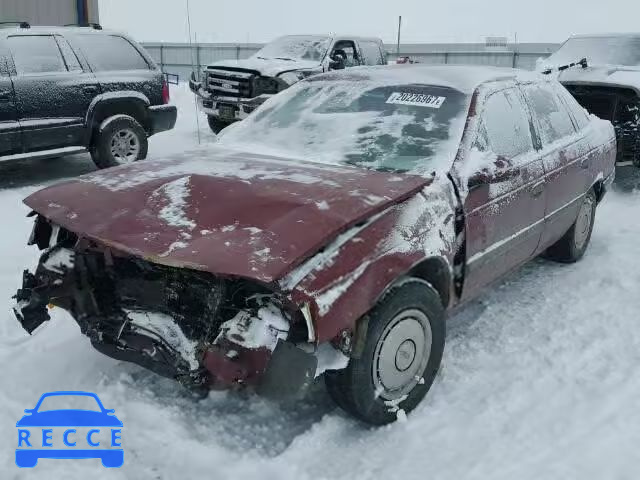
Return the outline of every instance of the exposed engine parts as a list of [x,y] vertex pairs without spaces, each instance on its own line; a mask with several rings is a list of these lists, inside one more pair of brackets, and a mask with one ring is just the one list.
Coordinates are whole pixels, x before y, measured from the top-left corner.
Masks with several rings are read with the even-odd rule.
[[176,379],[188,387],[217,387],[226,388],[243,385],[259,386],[273,356],[280,356],[282,365],[289,364],[295,357],[303,368],[299,376],[302,383],[312,381],[316,363],[312,354],[282,346],[287,341],[305,341],[307,334],[304,319],[287,312],[278,294],[261,285],[244,280],[223,279],[207,273],[155,264],[135,257],[116,255],[108,248],[100,248],[48,223],[37,217],[31,242],[45,249],[35,274],[25,271],[22,288],[17,292],[15,314],[29,334],[49,319],[47,307],[52,304],[68,310],[96,349],[114,358],[139,364],[163,376]]
[[640,98],[635,91],[629,89],[598,86],[568,84],[564,85],[585,109],[601,118],[611,121],[614,126],[618,143],[617,163],[632,162],[636,167],[640,167]]

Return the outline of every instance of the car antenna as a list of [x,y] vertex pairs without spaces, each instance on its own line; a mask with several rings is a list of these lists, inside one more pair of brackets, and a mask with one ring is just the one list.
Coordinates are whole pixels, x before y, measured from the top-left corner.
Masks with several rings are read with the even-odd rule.
[[[195,62],[193,56],[193,49],[192,34],[190,12],[190,4],[189,0],[186,0],[186,5],[187,17],[189,40],[190,49],[192,68],[192,72],[195,78],[196,72]],[[194,97],[194,104],[196,115],[197,134],[198,140],[198,145],[201,145],[201,140],[200,127],[198,106],[197,102],[198,102],[196,94]],[[198,79],[199,77],[199,71],[198,73]],[[197,37],[196,42],[197,44]]]

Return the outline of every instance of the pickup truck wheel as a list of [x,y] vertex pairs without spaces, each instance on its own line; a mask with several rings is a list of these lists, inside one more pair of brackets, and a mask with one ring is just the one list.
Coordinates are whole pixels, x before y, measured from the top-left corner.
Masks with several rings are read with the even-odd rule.
[[219,133],[225,128],[231,124],[230,122],[226,122],[216,117],[212,116],[208,116],[208,123],[210,128],[213,132],[213,133],[217,135]]
[[577,219],[573,225],[559,241],[548,249],[545,255],[547,259],[563,263],[574,263],[582,258],[590,242],[594,224],[597,201],[594,191],[590,190],[585,197],[580,208]]
[[144,129],[134,118],[124,115],[118,115],[107,119],[103,122],[96,133],[91,151],[93,159],[98,168],[108,168],[131,163],[146,158],[148,149],[148,142],[147,135]]
[[328,393],[340,407],[348,413],[369,424],[382,425],[396,421],[400,409],[406,413],[412,411],[424,397],[433,383],[441,363],[445,342],[445,315],[440,297],[432,286],[418,279],[412,279],[392,288],[368,315],[367,335],[362,353],[358,358],[352,358],[344,370],[334,371],[325,375]]

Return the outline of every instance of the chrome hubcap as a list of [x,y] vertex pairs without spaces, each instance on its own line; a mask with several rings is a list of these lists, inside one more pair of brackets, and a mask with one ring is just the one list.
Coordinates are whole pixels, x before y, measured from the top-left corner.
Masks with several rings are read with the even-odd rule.
[[400,313],[386,326],[375,348],[372,369],[372,377],[375,389],[384,400],[395,400],[409,393],[420,381],[429,359],[432,346],[432,334],[428,318],[422,311],[412,309]]
[[136,161],[140,152],[140,143],[135,133],[129,129],[121,129],[114,134],[111,140],[110,150],[113,157],[119,164],[130,163]]
[[593,200],[591,197],[587,197],[583,203],[579,212],[575,228],[575,246],[579,249],[583,248],[589,236],[589,233],[591,228],[593,208]]

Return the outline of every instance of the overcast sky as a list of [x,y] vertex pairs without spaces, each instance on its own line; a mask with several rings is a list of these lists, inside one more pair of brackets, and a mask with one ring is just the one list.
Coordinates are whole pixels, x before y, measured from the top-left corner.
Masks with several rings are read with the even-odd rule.
[[[523,42],[558,42],[575,33],[588,33],[640,31],[640,0],[371,0],[316,0],[312,2],[301,0],[190,0],[192,31],[200,42],[264,42],[280,35],[300,33],[348,33],[356,35],[377,36],[388,42],[395,42],[398,14],[403,16],[403,42],[483,42],[486,36],[503,36]],[[156,41],[179,42],[188,41],[186,6],[188,0],[100,0],[100,19],[103,26],[127,31],[139,41]]]

